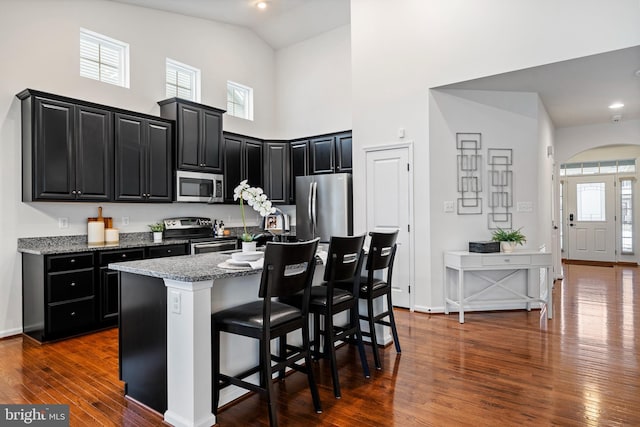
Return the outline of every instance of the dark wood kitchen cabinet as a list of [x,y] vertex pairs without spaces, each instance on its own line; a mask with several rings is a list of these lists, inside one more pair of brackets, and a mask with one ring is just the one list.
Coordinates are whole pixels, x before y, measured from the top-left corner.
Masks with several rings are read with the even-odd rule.
[[263,142],[260,140],[236,134],[224,133],[224,183],[225,187],[224,194],[224,201],[230,203],[234,203],[233,196],[235,187],[242,181],[247,179],[249,185],[255,187],[263,187]]
[[269,141],[264,143],[263,148],[264,172],[264,191],[273,203],[289,203],[290,180],[289,175],[289,152],[290,148],[289,143],[281,141]]
[[172,121],[119,113],[115,113],[115,200],[131,202],[139,201],[148,202],[172,202],[173,193]]
[[177,169],[214,173],[221,173],[223,169],[223,118],[224,110],[177,98],[172,98],[158,102],[162,117],[176,121],[176,163]]
[[310,163],[310,174],[339,173],[352,171],[352,134],[351,131],[315,137],[309,139]]
[[309,142],[308,138],[303,140],[292,141],[290,144],[290,168],[289,166],[290,174],[290,184],[289,189],[290,191],[289,204],[295,204],[296,190],[296,177],[309,175]]
[[23,201],[57,200],[62,201],[80,200],[85,201],[110,201],[113,196],[113,139],[112,135],[113,115],[111,111],[96,105],[68,98],[27,89],[16,96],[22,101],[22,143]]
[[97,312],[97,321],[102,326],[116,325],[118,323],[119,303],[119,276],[117,271],[108,269],[107,267],[109,263],[137,260],[144,259],[144,248],[133,248],[135,249],[101,251],[97,252],[97,260],[98,290],[99,294]]

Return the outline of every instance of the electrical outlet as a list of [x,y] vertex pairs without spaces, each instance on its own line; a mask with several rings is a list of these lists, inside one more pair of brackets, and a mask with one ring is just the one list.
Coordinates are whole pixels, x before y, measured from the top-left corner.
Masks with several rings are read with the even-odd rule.
[[129,225],[129,217],[125,216],[123,216],[121,220],[122,225],[125,226]]
[[62,218],[58,218],[58,227],[61,229],[68,228],[68,218],[64,217]]
[[171,303],[171,312],[176,314],[180,314],[181,310],[181,296],[179,292],[175,291],[171,291],[171,295],[170,299]]

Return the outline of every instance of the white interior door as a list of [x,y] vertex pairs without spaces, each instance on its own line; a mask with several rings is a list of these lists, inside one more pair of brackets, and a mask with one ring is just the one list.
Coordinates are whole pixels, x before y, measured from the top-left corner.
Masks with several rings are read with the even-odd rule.
[[370,151],[366,151],[366,174],[367,230],[387,232],[399,230],[397,241],[398,247],[395,258],[392,278],[393,300],[393,305],[407,308],[411,308],[410,287],[412,280],[412,252],[410,235],[411,213],[411,173],[409,167],[410,159],[408,146]]
[[567,177],[567,205],[565,215],[568,248],[567,259],[576,260],[614,262],[616,258],[615,247],[616,238],[615,233],[615,179],[614,175]]

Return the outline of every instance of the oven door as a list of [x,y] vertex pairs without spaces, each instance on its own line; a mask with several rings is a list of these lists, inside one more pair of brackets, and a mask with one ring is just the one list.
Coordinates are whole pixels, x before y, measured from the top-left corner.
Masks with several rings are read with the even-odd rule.
[[226,251],[237,250],[237,240],[225,240],[223,241],[213,241],[197,242],[191,243],[191,254],[196,254],[214,252],[219,252]]

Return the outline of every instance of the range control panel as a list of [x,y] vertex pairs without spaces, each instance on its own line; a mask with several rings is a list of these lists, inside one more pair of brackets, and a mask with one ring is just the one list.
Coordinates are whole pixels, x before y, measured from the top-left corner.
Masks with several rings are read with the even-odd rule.
[[211,218],[199,217],[182,217],[180,218],[169,218],[164,220],[165,229],[170,230],[202,228],[212,228],[212,222]]

